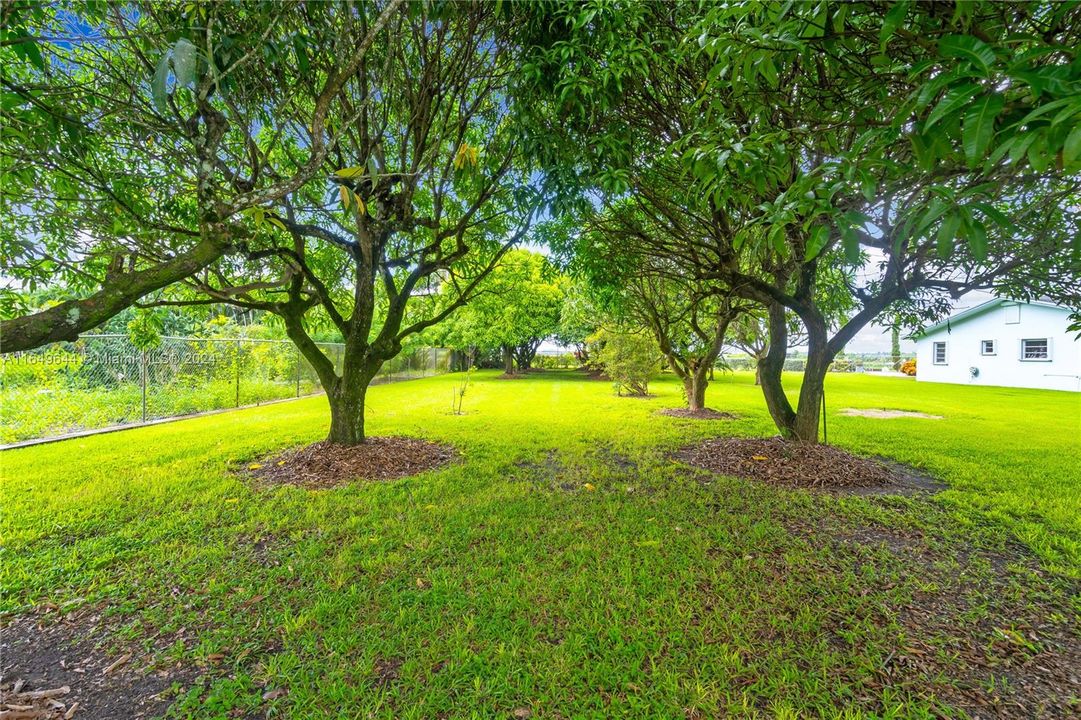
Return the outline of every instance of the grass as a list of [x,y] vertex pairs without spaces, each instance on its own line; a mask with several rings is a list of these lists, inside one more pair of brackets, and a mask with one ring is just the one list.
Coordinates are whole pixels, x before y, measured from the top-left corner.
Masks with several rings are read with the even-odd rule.
[[[949,489],[933,498],[840,498],[706,476],[670,461],[668,451],[708,434],[773,434],[760,393],[746,373],[720,378],[708,391],[709,406],[739,414],[737,422],[697,422],[656,416],[654,410],[680,404],[679,387],[669,378],[652,385],[656,397],[645,400],[614,397],[609,384],[553,371],[526,380],[504,381],[482,372],[466,393],[463,416],[449,413],[459,375],[375,387],[369,394],[369,432],[420,436],[457,445],[463,458],[449,468],[398,481],[315,492],[294,488],[254,491],[229,469],[289,446],[322,439],[328,423],[324,399],[318,398],[0,453],[4,481],[2,611],[19,613],[39,604],[107,604],[121,619],[132,642],[177,634],[166,656],[207,668],[198,687],[180,689],[173,715],[206,719],[256,711],[295,717],[506,717],[525,707],[536,717],[928,717],[951,712],[950,679],[915,674],[903,682],[882,683],[883,667],[917,640],[947,657],[958,626],[1009,622],[996,603],[1074,603],[1062,621],[1076,629],[1081,604],[1071,579],[1081,578],[1081,403],[1068,393],[924,384],[902,379],[837,374],[827,381],[830,441],[858,453],[881,455],[916,465],[949,483]],[[942,598],[969,597],[941,627],[915,639],[901,609],[936,590]],[[868,526],[900,537],[919,536],[933,551],[934,566],[858,539]],[[1015,567],[1006,586],[986,586],[994,561],[1019,542],[1035,553],[1032,569]],[[843,407],[895,408],[941,415],[946,419],[873,420],[836,414]],[[282,686],[289,695],[264,702],[262,692]]]

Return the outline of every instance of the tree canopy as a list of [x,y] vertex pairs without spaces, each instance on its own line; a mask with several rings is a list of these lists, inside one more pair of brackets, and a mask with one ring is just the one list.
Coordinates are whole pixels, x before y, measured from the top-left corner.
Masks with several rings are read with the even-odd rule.
[[[373,0],[356,4],[5,4],[0,166],[5,178],[0,246],[6,275],[25,289],[62,284],[66,298],[54,307],[29,307],[22,292],[4,290],[4,351],[72,337],[132,306],[227,304],[278,316],[329,392],[336,442],[362,440],[364,391],[378,367],[419,334],[471,306],[444,334],[470,346],[499,347],[526,369],[541,338],[554,334],[582,344],[590,324],[542,256],[507,251],[526,236],[547,243],[587,288],[576,300],[622,300],[648,326],[676,372],[691,378],[714,359],[731,321],[745,341],[753,328],[766,404],[783,435],[816,443],[825,371],[856,333],[878,317],[913,328],[939,317],[966,291],[989,290],[1021,299],[1047,297],[1081,312],[1081,56],[1081,9],[1074,3],[799,2],[778,4],[665,2],[433,3]],[[808,357],[797,403],[789,401],[780,376],[794,333],[807,341]],[[313,332],[329,328],[345,340],[345,363],[337,368],[313,343]]]

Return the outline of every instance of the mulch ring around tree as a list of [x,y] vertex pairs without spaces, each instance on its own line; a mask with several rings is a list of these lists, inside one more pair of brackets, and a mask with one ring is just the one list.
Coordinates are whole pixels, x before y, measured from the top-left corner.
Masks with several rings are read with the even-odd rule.
[[681,407],[679,408],[667,408],[658,411],[658,414],[678,418],[704,420],[737,420],[739,416],[730,413],[717,411],[709,408],[704,408],[692,411],[689,408]]
[[452,447],[414,438],[400,437],[372,437],[359,445],[351,446],[321,442],[287,451],[263,461],[254,462],[244,466],[244,471],[260,485],[265,487],[292,485],[313,489],[329,488],[357,480],[386,481],[414,475],[443,466],[452,461],[458,455]]
[[942,484],[900,464],[856,456],[830,445],[809,445],[787,442],[780,438],[739,438],[724,437],[711,439],[681,449],[675,454],[675,458],[693,466],[722,474],[760,481],[779,486],[861,494],[887,493],[904,494],[943,489]]

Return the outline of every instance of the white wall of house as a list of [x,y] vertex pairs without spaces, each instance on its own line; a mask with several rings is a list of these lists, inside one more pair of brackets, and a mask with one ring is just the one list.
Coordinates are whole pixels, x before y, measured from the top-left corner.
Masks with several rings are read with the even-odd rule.
[[995,301],[987,310],[952,320],[948,328],[943,324],[932,328],[917,339],[917,377],[918,381],[997,386],[1036,388],[1081,392],[1081,342],[1067,331],[1069,313],[1066,309],[1046,304],[1016,303]]

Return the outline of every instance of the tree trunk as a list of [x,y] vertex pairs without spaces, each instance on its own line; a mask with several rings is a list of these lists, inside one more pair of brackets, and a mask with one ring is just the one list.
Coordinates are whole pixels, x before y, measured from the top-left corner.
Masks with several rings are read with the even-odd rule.
[[787,355],[788,332],[785,307],[773,301],[768,308],[769,347],[766,353],[758,360],[758,373],[763,394],[768,410],[778,429],[785,438],[791,437],[795,421],[795,412],[784,392],[781,375]]
[[790,429],[790,437],[798,442],[816,445],[819,441],[819,428],[821,407],[824,390],[824,380],[831,361],[825,347],[816,347],[813,340],[810,347],[794,421]]
[[683,379],[684,387],[688,408],[692,412],[699,412],[705,409],[705,395],[708,384],[708,368],[702,367],[689,372]]
[[794,410],[783,390],[782,373],[787,353],[787,332],[784,307],[770,305],[770,346],[766,354],[759,362],[758,366],[763,392],[770,414],[782,436],[799,443],[815,444],[819,442],[818,428],[824,388],[824,379],[833,357],[827,343],[827,331],[825,326],[816,327],[804,320],[808,335],[808,356],[797,405]]
[[327,442],[344,445],[357,445],[363,443],[365,439],[365,399],[368,385],[350,390],[344,388],[344,383],[339,383],[339,387],[332,392],[328,392],[327,396],[331,412],[331,424]]
[[365,406],[366,394],[371,382],[382,363],[369,357],[358,363],[345,362],[342,376],[334,382],[333,387],[327,389],[327,397],[331,412],[331,425],[327,440],[331,443],[346,445],[355,445],[363,443],[365,439]]
[[754,386],[761,386],[762,382],[760,362],[761,361],[760,357],[756,363],[755,369],[755,373]]
[[505,344],[502,348],[502,354],[505,374],[511,375],[515,373],[514,360],[514,356],[510,347]]

